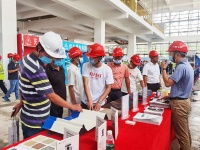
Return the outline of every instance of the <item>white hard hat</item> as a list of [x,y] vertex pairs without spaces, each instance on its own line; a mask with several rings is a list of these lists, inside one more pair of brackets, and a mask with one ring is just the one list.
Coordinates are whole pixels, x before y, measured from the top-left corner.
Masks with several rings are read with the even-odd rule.
[[46,52],[46,53],[55,58],[64,58],[66,57],[65,50],[62,45],[62,40],[60,36],[60,35],[57,34],[51,31],[50,31],[48,32],[47,32],[42,36],[39,38],[39,41]]

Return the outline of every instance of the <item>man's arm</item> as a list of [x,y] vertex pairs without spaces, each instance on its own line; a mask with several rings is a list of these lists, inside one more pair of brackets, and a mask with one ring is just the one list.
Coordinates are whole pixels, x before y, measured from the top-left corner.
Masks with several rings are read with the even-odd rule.
[[48,99],[57,105],[63,107],[71,109],[71,110],[82,111],[82,109],[80,105],[81,104],[74,104],[76,105],[71,104],[68,102],[64,100],[59,96],[55,93],[53,92],[51,93],[46,95]]
[[172,86],[175,82],[170,78],[168,76],[166,72],[167,64],[166,62],[162,61],[161,65],[162,71],[163,80],[165,84],[166,87],[168,87]]
[[170,78],[168,76],[166,72],[166,70],[162,70],[163,81],[164,81],[166,87],[168,87],[172,86],[175,82]]
[[129,77],[125,77],[125,81],[128,93],[129,94],[131,94],[130,84],[130,80]]
[[106,84],[106,88],[104,92],[99,98],[99,100],[104,101],[102,100],[106,99],[107,95],[110,93],[112,84],[108,84],[107,86]]
[[77,104],[74,92],[74,88],[73,85],[70,85],[68,86],[69,92],[71,99],[72,104]]
[[89,81],[88,77],[83,76],[85,77],[83,77],[84,84],[84,88],[86,96],[88,100],[88,107],[91,111],[93,108],[93,102],[90,91],[89,86]]
[[143,80],[140,80],[140,84],[143,90],[144,86],[145,88],[144,81]]
[[19,71],[19,68],[12,70],[8,70],[8,73],[13,73]]
[[107,83],[106,88],[103,94],[99,97],[98,101],[95,106],[95,110],[98,111],[100,110],[102,101],[106,99],[107,95],[110,93],[112,84],[108,84]]
[[143,78],[144,86],[147,87],[147,76],[145,75],[143,75]]

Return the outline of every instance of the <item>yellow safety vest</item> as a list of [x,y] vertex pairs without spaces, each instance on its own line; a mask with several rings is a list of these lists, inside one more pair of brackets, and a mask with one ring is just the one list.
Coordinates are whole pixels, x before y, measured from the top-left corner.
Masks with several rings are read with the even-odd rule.
[[0,61],[0,80],[4,80],[5,76],[4,75],[4,69],[2,63]]

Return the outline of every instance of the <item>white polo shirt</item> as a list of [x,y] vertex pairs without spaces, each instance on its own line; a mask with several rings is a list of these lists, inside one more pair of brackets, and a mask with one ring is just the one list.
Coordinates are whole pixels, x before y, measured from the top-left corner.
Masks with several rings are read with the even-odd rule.
[[158,83],[160,83],[160,77],[159,79],[160,73],[160,69],[158,63],[154,64],[152,62],[148,62],[143,68],[143,75],[146,75],[147,77],[147,83],[153,84]]
[[[129,78],[130,80],[130,84],[131,92],[135,91],[136,89],[136,83],[138,79],[139,81],[143,80],[143,77],[139,69],[137,67],[133,69],[128,68],[130,74]],[[121,91],[125,93],[128,93],[125,81],[125,78],[122,83],[122,86]]]
[[[71,63],[70,67],[68,71],[68,85],[73,85],[74,89],[75,97],[78,104],[80,104],[83,96],[85,95],[84,91],[83,80],[81,75],[80,70],[77,66]],[[70,99],[71,101],[71,96]]]
[[[111,84],[115,83],[114,82],[112,71],[110,67],[103,63],[101,67],[97,68],[95,68],[92,64],[88,62],[83,65],[83,76],[89,78],[89,87],[91,95],[93,102],[93,103],[97,103],[97,102],[102,94],[103,94],[106,88],[106,85]],[[87,106],[88,100],[85,94],[82,100],[82,102],[86,104]],[[101,104],[104,105],[104,103]]]

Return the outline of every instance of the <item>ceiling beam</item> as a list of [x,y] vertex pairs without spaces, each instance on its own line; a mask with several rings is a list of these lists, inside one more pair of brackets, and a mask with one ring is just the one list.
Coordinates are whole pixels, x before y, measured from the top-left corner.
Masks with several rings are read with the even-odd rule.
[[53,14],[51,15],[57,16],[64,19],[70,20],[74,20],[73,16],[69,14],[64,10],[59,8],[59,6],[57,7],[49,5],[41,7],[39,3],[40,2],[42,2],[42,0],[38,1],[39,0],[35,1],[37,0],[17,0],[17,2],[23,5],[39,10],[45,12],[49,14]]
[[49,13],[41,11],[33,10],[29,10],[31,11],[22,12],[17,14],[18,18],[19,19],[23,19],[36,17],[41,16],[49,15]]

